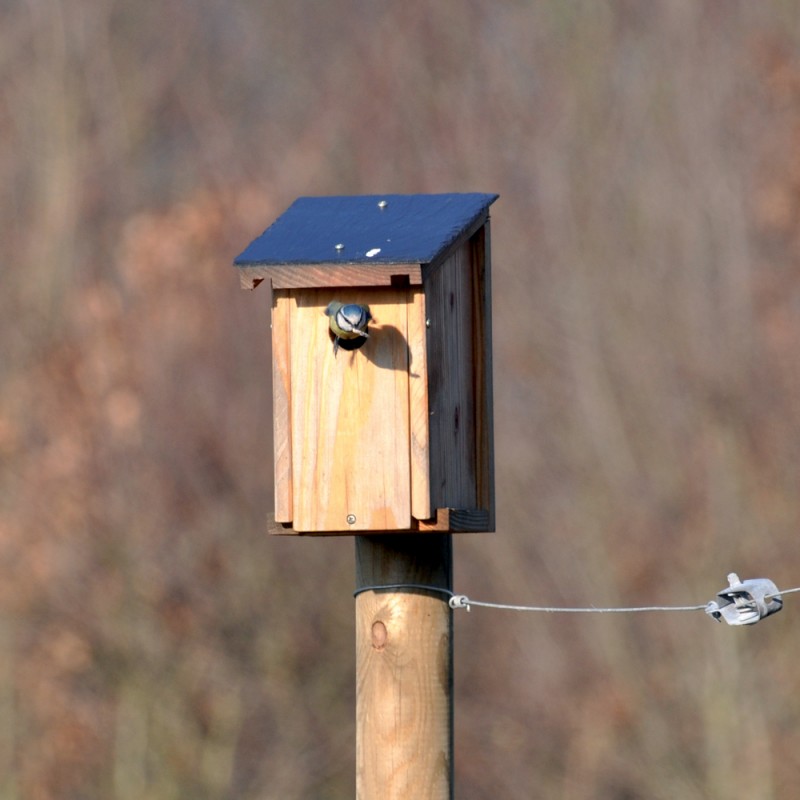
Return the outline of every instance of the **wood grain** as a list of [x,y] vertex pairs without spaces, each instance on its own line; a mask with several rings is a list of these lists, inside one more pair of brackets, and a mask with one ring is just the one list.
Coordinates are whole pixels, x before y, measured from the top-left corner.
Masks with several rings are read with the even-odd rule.
[[[291,290],[295,301],[292,316],[291,370],[292,374],[291,414],[293,465],[293,524],[297,531],[406,529],[410,526],[411,489],[410,485],[407,290],[377,289],[364,290],[348,289],[344,294],[331,290]],[[324,309],[331,300],[370,304],[374,318],[368,341],[358,350],[334,352]]]
[[[431,518],[424,520],[413,520],[410,528],[402,530],[375,531],[376,535],[387,535],[399,533],[408,534],[418,533],[428,535],[436,533],[479,533],[493,530],[490,521],[489,511],[485,509],[457,509],[441,508],[435,510]],[[270,514],[267,524],[267,532],[272,535],[303,535],[305,533],[295,530],[291,523],[278,521]],[[313,531],[313,535],[337,536],[354,535],[352,530]]]
[[270,279],[273,289],[350,287],[422,285],[422,266],[418,263],[395,264],[373,263],[358,263],[326,264],[321,265],[281,264],[240,267],[240,282],[243,288],[254,289],[262,280]]
[[427,337],[430,473],[431,504],[433,508],[459,509],[469,514],[469,525],[477,523],[481,516],[470,512],[482,510],[487,532],[495,529],[491,334],[491,302],[487,222],[450,254],[449,258],[425,275],[425,297],[427,317],[430,321]]
[[485,224],[472,238],[472,265],[475,318],[473,330],[473,349],[475,356],[476,455],[476,475],[477,505],[487,511],[486,531],[495,531],[495,518],[494,443],[493,407],[492,317],[490,225],[488,218]]
[[411,515],[417,520],[428,520],[431,516],[429,429],[428,376],[426,345],[426,313],[424,292],[414,291],[408,307],[409,380],[409,400],[411,491]]
[[[452,797],[453,752],[452,659],[452,613],[444,596],[417,590],[364,591],[356,597],[356,797],[361,800],[446,800]],[[358,588],[398,583],[415,583],[452,589],[452,543],[450,535],[404,536],[356,536],[356,583]]]
[[292,468],[292,452],[290,435],[291,425],[290,399],[291,395],[290,350],[291,332],[290,324],[292,300],[285,291],[277,291],[273,293],[271,324],[272,332],[273,421],[274,461],[275,521],[280,522],[291,522],[293,513]]
[[474,299],[472,284],[470,243],[466,242],[451,255],[426,282],[426,305],[431,325],[427,332],[429,381],[431,502],[434,507],[476,508],[476,441],[475,374],[473,327],[475,319]]
[[437,531],[459,533],[474,533],[491,531],[489,511],[485,509],[463,509],[439,508],[432,519],[419,522],[417,527],[420,532],[432,532]]

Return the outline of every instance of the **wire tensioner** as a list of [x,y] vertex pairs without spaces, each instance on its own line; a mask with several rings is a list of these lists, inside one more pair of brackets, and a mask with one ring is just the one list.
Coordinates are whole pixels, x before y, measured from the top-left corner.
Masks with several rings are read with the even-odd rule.
[[706,613],[718,621],[724,620],[730,625],[735,626],[755,624],[762,619],[781,610],[783,606],[783,600],[776,585],[770,580],[765,578],[749,579],[742,582],[736,573],[730,573],[728,577],[729,587],[718,592],[717,599],[709,602],[705,609]]

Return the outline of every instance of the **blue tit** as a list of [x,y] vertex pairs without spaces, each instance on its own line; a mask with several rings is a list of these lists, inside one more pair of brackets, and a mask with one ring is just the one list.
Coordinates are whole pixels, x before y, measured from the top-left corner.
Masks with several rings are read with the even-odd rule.
[[367,327],[372,318],[369,306],[350,303],[346,304],[333,300],[326,308],[324,313],[330,318],[329,325],[334,338],[334,355],[336,355],[341,342],[354,340],[369,337]]

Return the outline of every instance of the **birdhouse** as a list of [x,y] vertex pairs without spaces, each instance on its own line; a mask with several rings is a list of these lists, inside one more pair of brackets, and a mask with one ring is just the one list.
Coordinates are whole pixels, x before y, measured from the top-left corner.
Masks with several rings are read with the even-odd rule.
[[272,327],[275,509],[271,532],[304,534],[493,531],[494,521],[489,207],[497,198],[496,194],[467,194],[301,197],[234,260],[244,288],[252,289],[265,280],[272,286]]

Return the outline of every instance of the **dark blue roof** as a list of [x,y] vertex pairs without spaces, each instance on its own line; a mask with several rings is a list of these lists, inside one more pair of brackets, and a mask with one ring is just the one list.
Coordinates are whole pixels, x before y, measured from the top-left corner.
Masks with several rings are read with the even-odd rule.
[[498,198],[497,194],[461,193],[442,194],[345,196],[331,197],[300,197],[260,236],[253,241],[234,261],[235,266],[246,267],[262,265],[344,263],[430,263],[479,218],[485,216],[489,206]]

